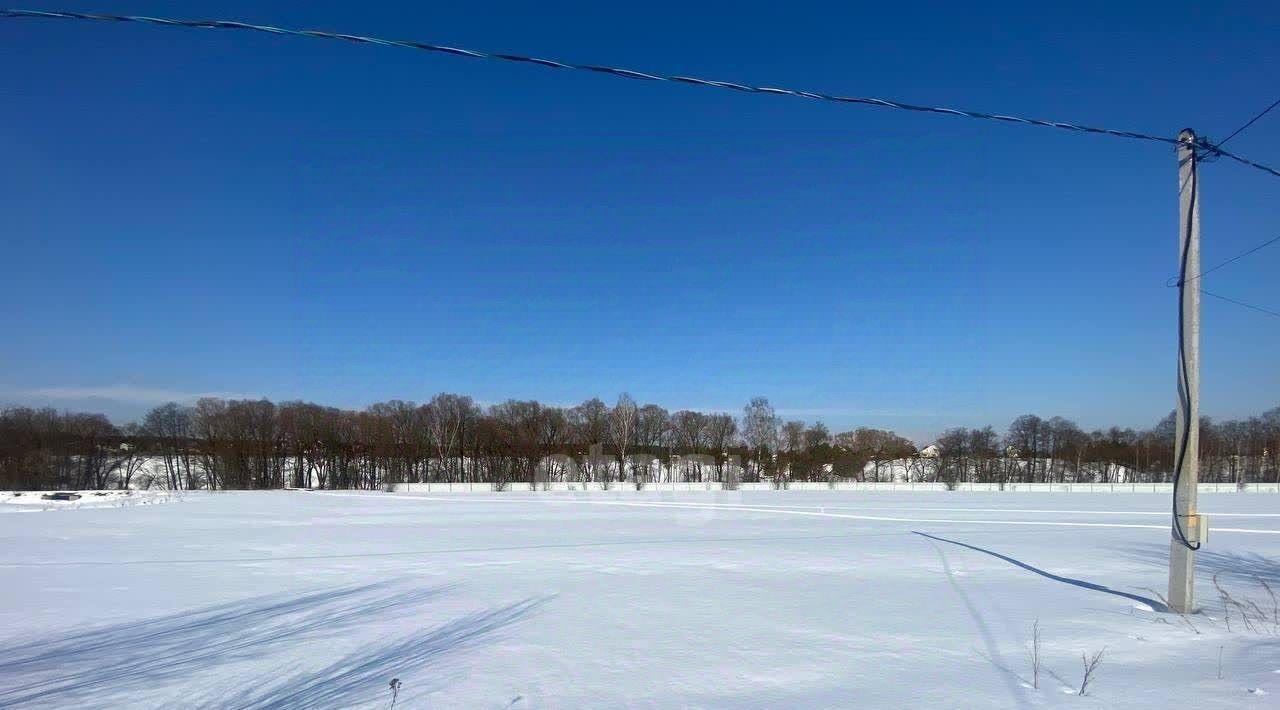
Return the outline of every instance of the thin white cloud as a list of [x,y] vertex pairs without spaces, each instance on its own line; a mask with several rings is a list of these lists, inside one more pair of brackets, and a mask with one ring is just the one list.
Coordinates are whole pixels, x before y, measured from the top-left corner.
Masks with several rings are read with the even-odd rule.
[[[781,417],[816,418],[830,417],[835,418],[856,418],[860,417],[873,418],[951,418],[959,415],[953,412],[919,409],[871,408],[849,407],[780,407],[775,409],[775,414]],[[703,406],[681,407],[672,410],[684,409],[708,413],[730,413],[736,416],[741,414],[743,407],[739,406]]]
[[881,417],[890,418],[894,417],[913,418],[945,418],[955,416],[955,413],[939,411],[912,409],[841,408],[836,408],[780,408],[775,410],[779,416],[814,417]]
[[240,398],[250,398],[250,395],[220,392],[194,392],[121,384],[98,386],[55,386],[13,391],[11,395],[24,398],[59,401],[64,400],[105,400],[133,404],[161,404],[169,402],[190,403],[203,397]]

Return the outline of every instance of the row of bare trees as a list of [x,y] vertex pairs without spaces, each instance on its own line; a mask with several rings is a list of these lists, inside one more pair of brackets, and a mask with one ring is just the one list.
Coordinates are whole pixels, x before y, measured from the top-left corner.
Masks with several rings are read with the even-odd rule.
[[[0,487],[14,489],[89,488],[159,486],[171,489],[259,489],[289,487],[368,488],[399,482],[488,482],[502,487],[516,481],[582,480],[603,483],[661,480],[772,481],[784,486],[789,480],[940,480],[950,482],[1167,481],[1172,467],[1173,425],[1171,416],[1148,431],[1115,428],[1086,433],[1070,420],[1026,415],[1016,418],[1002,436],[992,428],[946,430],[935,449],[921,455],[912,441],[888,431],[866,428],[832,434],[821,422],[783,421],[765,398],[753,398],[740,417],[638,404],[625,393],[611,406],[596,398],[568,408],[514,400],[483,407],[464,395],[440,394],[423,404],[394,400],[352,412],[305,402],[204,399],[189,407],[171,403],[154,408],[139,422],[117,427],[101,415],[17,407],[0,410]],[[1202,481],[1280,481],[1280,412],[1280,408],[1243,421],[1201,422]]]
[[[952,482],[1164,482],[1169,480],[1174,464],[1175,419],[1172,412],[1151,429],[1142,431],[1116,427],[1086,432],[1070,420],[1059,417],[1043,419],[1035,415],[1022,415],[1014,420],[1002,438],[990,426],[982,429],[947,429],[936,442],[939,450],[935,468],[937,479]],[[1206,416],[1200,420],[1200,482],[1230,482],[1245,485],[1251,482],[1280,482],[1280,406],[1249,419],[1215,422]]]

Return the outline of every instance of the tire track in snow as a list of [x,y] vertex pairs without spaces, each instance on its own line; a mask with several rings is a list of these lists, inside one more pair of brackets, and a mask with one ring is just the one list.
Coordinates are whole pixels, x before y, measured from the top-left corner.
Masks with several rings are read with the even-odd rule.
[[[1168,530],[1171,526],[1133,523],[1115,523],[1076,521],[1015,520],[995,520],[964,518],[923,518],[827,512],[823,509],[800,509],[730,504],[658,501],[638,501],[554,500],[531,498],[509,499],[488,497],[477,498],[470,495],[451,497],[394,494],[382,496],[356,493],[332,493],[324,492],[323,496],[405,500],[422,500],[448,502],[482,502],[525,503],[533,501],[549,504],[594,505],[700,510],[719,510],[867,521],[884,522],[1058,527],[1146,529]],[[1221,533],[1262,534],[1280,535],[1280,530],[1265,529],[1212,527],[1212,532]],[[1000,510],[1011,513],[1023,512],[1016,510]]]
[[[266,563],[272,562],[378,558],[476,553],[650,545],[684,545],[704,543],[743,542],[770,542],[881,537],[888,537],[915,534],[909,530],[886,532],[867,532],[876,528],[859,528],[845,533],[814,535],[629,539],[608,541],[427,549],[348,553],[246,557],[102,560],[40,561],[0,561],[0,569],[15,568],[172,564],[177,565],[200,564]],[[990,531],[973,530],[960,532],[967,534],[980,534]]]

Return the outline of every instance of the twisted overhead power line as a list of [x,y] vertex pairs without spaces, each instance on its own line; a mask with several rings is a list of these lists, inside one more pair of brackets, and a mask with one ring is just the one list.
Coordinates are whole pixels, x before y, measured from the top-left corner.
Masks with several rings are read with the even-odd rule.
[[548,68],[583,70],[636,80],[677,82],[726,89],[749,93],[775,94],[835,102],[874,105],[903,110],[946,114],[1056,128],[1073,131],[1103,134],[1127,138],[1176,144],[1176,139],[1128,131],[1012,116],[917,105],[875,98],[843,96],[793,89],[757,86],[687,76],[658,74],[605,66],[572,63],[518,55],[479,51],[413,41],[395,40],[314,30],[296,30],[224,20],[183,20],[138,16],[125,16],[56,11],[0,10],[0,17],[21,18],[46,18],[128,22],[197,28],[246,30],[281,35],[288,35],[399,47],[466,57],[532,64]]
[[[1137,132],[1016,116],[913,104],[877,98],[838,95],[797,89],[759,86],[680,75],[659,74],[605,66],[573,63],[520,55],[480,51],[414,41],[398,40],[315,30],[299,30],[225,20],[187,20],[138,16],[84,13],[67,11],[44,11],[9,9],[0,11],[0,18],[69,19],[108,22],[120,22],[207,29],[235,29],[272,34],[334,40],[404,48],[473,58],[530,64],[547,68],[588,71],[626,79],[680,83],[725,89],[748,93],[781,95],[832,102],[869,105],[908,111],[941,114],[1051,128],[1177,145],[1178,139]],[[1225,156],[1280,178],[1280,171],[1224,151],[1207,141],[1201,140],[1196,147],[1206,154]]]
[[1264,165],[1230,152],[1223,150],[1217,145],[1205,142],[1198,145],[1197,148],[1207,155],[1215,155],[1225,157],[1247,166],[1252,167],[1276,177],[1280,177],[1280,170]]

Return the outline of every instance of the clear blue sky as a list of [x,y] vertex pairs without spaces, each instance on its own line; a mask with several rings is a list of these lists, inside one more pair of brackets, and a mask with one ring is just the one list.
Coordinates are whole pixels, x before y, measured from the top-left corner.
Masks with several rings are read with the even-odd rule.
[[[1164,287],[1176,264],[1176,178],[1173,152],[1161,145],[857,106],[832,105],[339,43],[230,32],[39,20],[0,21],[0,297],[0,401],[103,410],[122,420],[165,398],[211,393],[305,399],[346,407],[455,390],[488,402],[514,397],[566,404],[623,391],[668,407],[739,410],[751,395],[767,395],[784,415],[842,427],[880,425],[923,439],[949,425],[1004,425],[1019,412],[1071,416],[1084,426],[1149,426],[1174,407],[1174,292]],[[1220,138],[1280,95],[1280,8],[1273,3],[1013,3],[983,7],[951,3],[612,3],[88,2],[25,2],[25,7],[234,19],[386,36],[668,72],[1011,113],[1173,135],[1186,125]],[[1244,416],[1280,404],[1280,320],[1205,300],[1203,411],[1218,417]],[[1221,161],[1203,174],[1204,262],[1213,264],[1280,232],[1280,180]],[[1279,309],[1276,246],[1206,278],[1207,289]],[[1280,164],[1280,110],[1231,142],[1234,150]]]

